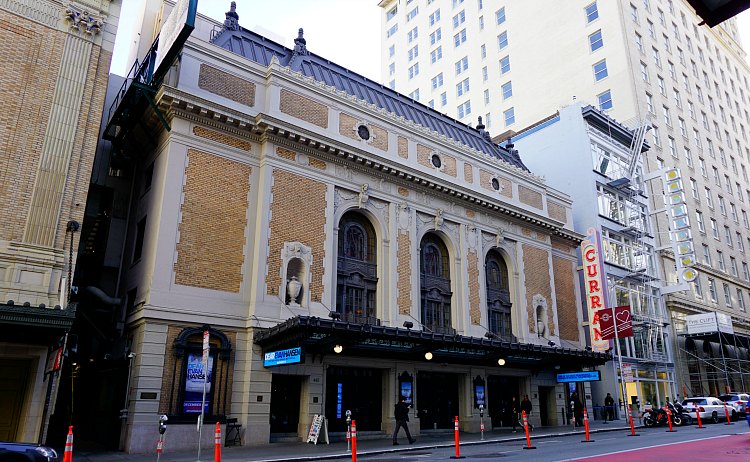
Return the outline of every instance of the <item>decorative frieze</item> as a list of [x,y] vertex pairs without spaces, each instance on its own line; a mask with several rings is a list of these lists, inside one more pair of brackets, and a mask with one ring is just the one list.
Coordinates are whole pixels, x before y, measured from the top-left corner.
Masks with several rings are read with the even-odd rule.
[[72,31],[76,31],[80,34],[84,35],[93,36],[98,35],[104,25],[104,19],[97,14],[95,14],[86,8],[73,4],[69,4],[66,8],[64,14],[64,18]]

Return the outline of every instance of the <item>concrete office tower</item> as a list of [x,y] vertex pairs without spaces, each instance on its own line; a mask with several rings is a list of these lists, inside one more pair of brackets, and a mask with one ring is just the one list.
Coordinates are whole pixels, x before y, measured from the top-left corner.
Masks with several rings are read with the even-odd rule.
[[78,3],[43,0],[18,0],[0,3],[0,81],[0,248],[0,382],[3,395],[0,405],[0,441],[38,441],[44,439],[45,424],[50,416],[44,405],[54,401],[55,393],[48,385],[58,383],[44,374],[57,370],[56,354],[73,322],[75,310],[68,302],[70,276],[74,269],[83,214],[98,134],[111,56],[121,1],[94,0]]
[[[686,2],[676,0],[503,2],[495,0],[382,1],[383,47],[383,79],[386,84],[442,112],[471,124],[481,114],[491,134],[506,137],[576,100],[595,106],[630,128],[652,123],[644,169],[651,173],[663,167],[680,167],[688,193],[692,235],[699,261],[699,277],[689,290],[666,295],[675,341],[679,393],[712,394],[748,387],[748,355],[750,324],[746,309],[750,299],[750,275],[746,252],[750,250],[750,186],[748,180],[750,149],[747,138],[750,125],[748,69],[734,18],[713,28],[698,25],[701,21]],[[687,315],[718,312],[731,316],[735,335],[704,334],[699,338],[686,338]],[[656,216],[654,231],[657,248],[670,245],[667,216]],[[672,253],[661,251],[663,280],[676,283]],[[660,181],[649,181],[653,210],[663,209]]]
[[[607,392],[616,397],[626,395],[626,403],[635,404],[639,398],[644,405],[661,405],[666,398],[675,396],[674,365],[672,351],[668,344],[668,318],[661,291],[664,281],[660,280],[651,212],[643,177],[642,158],[649,148],[648,144],[638,143],[638,135],[592,106],[575,103],[560,110],[516,135],[513,142],[530,169],[545,177],[546,181],[555,188],[568,191],[573,200],[573,221],[575,229],[595,228],[601,239],[603,253],[600,257],[611,306],[630,305],[634,335],[622,339],[620,345],[621,360],[600,367],[602,381],[592,383],[592,402],[602,405]],[[582,270],[578,276],[583,284],[584,279]],[[623,365],[624,374],[620,375],[619,364]],[[595,417],[603,418],[599,412]]]

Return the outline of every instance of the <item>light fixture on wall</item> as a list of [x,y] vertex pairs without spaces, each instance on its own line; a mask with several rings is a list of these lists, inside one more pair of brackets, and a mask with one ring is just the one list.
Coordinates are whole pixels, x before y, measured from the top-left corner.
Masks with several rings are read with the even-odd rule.
[[330,311],[328,315],[332,320],[336,321],[341,319],[341,314],[337,312],[333,311]]
[[403,326],[404,327],[408,329],[414,328],[413,327],[414,325],[412,321],[404,321]]
[[506,364],[506,360],[504,358],[500,358],[499,360],[498,358],[498,362],[497,360],[499,366],[504,366]]
[[433,356],[434,355],[430,352],[426,352],[424,356],[427,361],[432,360]]
[[339,344],[338,344],[334,346],[333,351],[338,354],[340,354],[343,350],[343,346]]
[[548,342],[548,346],[553,347],[557,344],[553,341],[549,340]]

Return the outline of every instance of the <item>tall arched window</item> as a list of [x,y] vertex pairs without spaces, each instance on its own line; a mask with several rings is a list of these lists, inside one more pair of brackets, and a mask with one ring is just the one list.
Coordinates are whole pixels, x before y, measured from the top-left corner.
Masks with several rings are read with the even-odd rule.
[[507,266],[502,256],[495,250],[491,250],[486,257],[485,267],[489,331],[506,340],[512,340],[512,330],[511,307]]
[[448,251],[445,245],[440,238],[432,234],[428,234],[422,239],[421,246],[420,282],[421,288],[421,324],[431,331],[441,333],[454,333],[451,321],[451,286]]
[[341,219],[338,236],[337,294],[336,305],[336,311],[341,314],[341,319],[349,322],[365,324],[379,324],[376,314],[376,305],[377,273],[375,235],[374,229],[369,221],[360,214],[353,212],[347,212]]

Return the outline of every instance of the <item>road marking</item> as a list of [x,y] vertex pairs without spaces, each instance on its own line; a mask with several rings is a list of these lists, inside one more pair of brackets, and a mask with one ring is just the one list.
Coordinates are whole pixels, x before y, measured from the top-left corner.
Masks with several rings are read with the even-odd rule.
[[573,461],[589,459],[593,457],[602,457],[611,455],[637,451],[642,450],[681,444],[686,443],[722,438],[728,437],[733,435],[720,435],[715,437],[703,438],[697,438],[697,439],[681,441],[672,443],[647,446],[624,450],[587,456],[584,456],[571,459],[562,459],[557,462],[571,462]]

